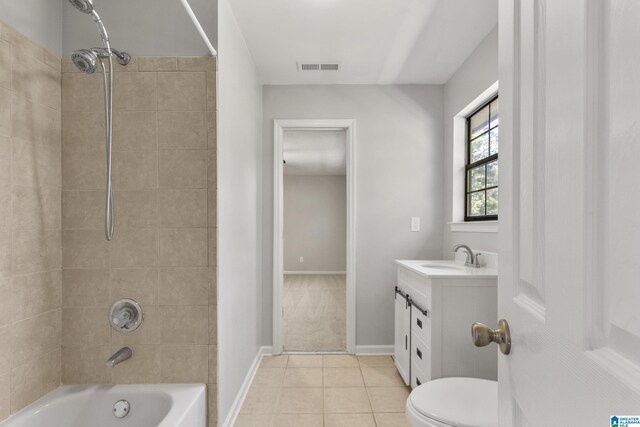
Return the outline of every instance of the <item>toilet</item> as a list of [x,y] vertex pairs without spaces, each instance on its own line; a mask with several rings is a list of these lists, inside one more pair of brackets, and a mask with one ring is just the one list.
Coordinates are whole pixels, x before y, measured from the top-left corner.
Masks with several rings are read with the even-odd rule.
[[472,378],[456,377],[454,378],[444,378],[433,380],[419,386],[413,390],[407,400],[406,409],[407,418],[412,427],[498,427],[498,385],[496,381]]

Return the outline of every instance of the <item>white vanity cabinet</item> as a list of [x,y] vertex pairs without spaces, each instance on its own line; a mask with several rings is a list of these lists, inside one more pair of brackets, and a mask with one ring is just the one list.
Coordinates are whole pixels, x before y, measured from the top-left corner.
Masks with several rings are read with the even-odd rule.
[[[497,323],[497,271],[485,268],[476,269],[457,266],[453,262],[417,261],[397,261],[398,267],[395,306],[395,359],[396,367],[407,384],[415,387],[429,380],[445,377],[470,377],[496,380],[497,376],[497,349],[489,347],[478,348],[473,345],[471,338],[471,326],[475,321],[491,325]],[[408,335],[408,355],[404,346]],[[426,263],[430,268],[423,267]]]

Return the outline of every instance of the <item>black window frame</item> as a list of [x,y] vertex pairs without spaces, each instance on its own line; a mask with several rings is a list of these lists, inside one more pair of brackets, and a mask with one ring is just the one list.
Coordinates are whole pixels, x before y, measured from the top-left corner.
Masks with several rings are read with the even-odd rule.
[[[499,98],[499,94],[496,94],[477,108],[466,117],[466,149],[464,191],[464,222],[492,221],[498,220],[498,214],[493,215],[469,216],[469,196],[474,193],[481,192],[485,192],[492,189],[499,188],[499,184],[491,187],[486,187],[486,171],[485,174],[485,187],[480,190],[471,190],[470,181],[470,176],[469,171],[478,166],[485,165],[498,160],[499,152],[472,163],[470,163],[471,157],[471,142],[487,134],[490,134],[491,130],[499,128],[499,124],[491,128],[491,110],[489,106],[489,129],[471,140],[471,118],[477,113]],[[486,212],[486,197],[485,199],[485,214]]]

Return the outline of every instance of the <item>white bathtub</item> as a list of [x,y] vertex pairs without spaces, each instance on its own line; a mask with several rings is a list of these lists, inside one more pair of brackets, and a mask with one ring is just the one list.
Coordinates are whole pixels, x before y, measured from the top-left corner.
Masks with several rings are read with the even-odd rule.
[[[206,389],[204,384],[164,384],[160,385],[107,385],[63,386],[53,391],[1,423],[0,427],[167,427],[206,427],[206,414],[207,408]],[[114,404],[120,400],[127,400],[131,406],[128,415],[123,418],[116,418],[113,412]]]

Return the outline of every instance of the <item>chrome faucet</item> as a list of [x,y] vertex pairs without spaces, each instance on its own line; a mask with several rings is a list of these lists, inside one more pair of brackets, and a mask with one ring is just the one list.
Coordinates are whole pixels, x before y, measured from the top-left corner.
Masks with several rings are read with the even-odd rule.
[[480,253],[474,254],[471,248],[466,245],[462,244],[458,244],[452,249],[455,254],[458,250],[463,249],[465,250],[466,254],[465,266],[476,268],[480,268],[480,261],[479,257],[483,254]]
[[127,347],[123,347],[115,353],[108,359],[106,363],[108,368],[113,368],[118,364],[127,360],[132,357],[133,352],[132,352],[131,348]]

